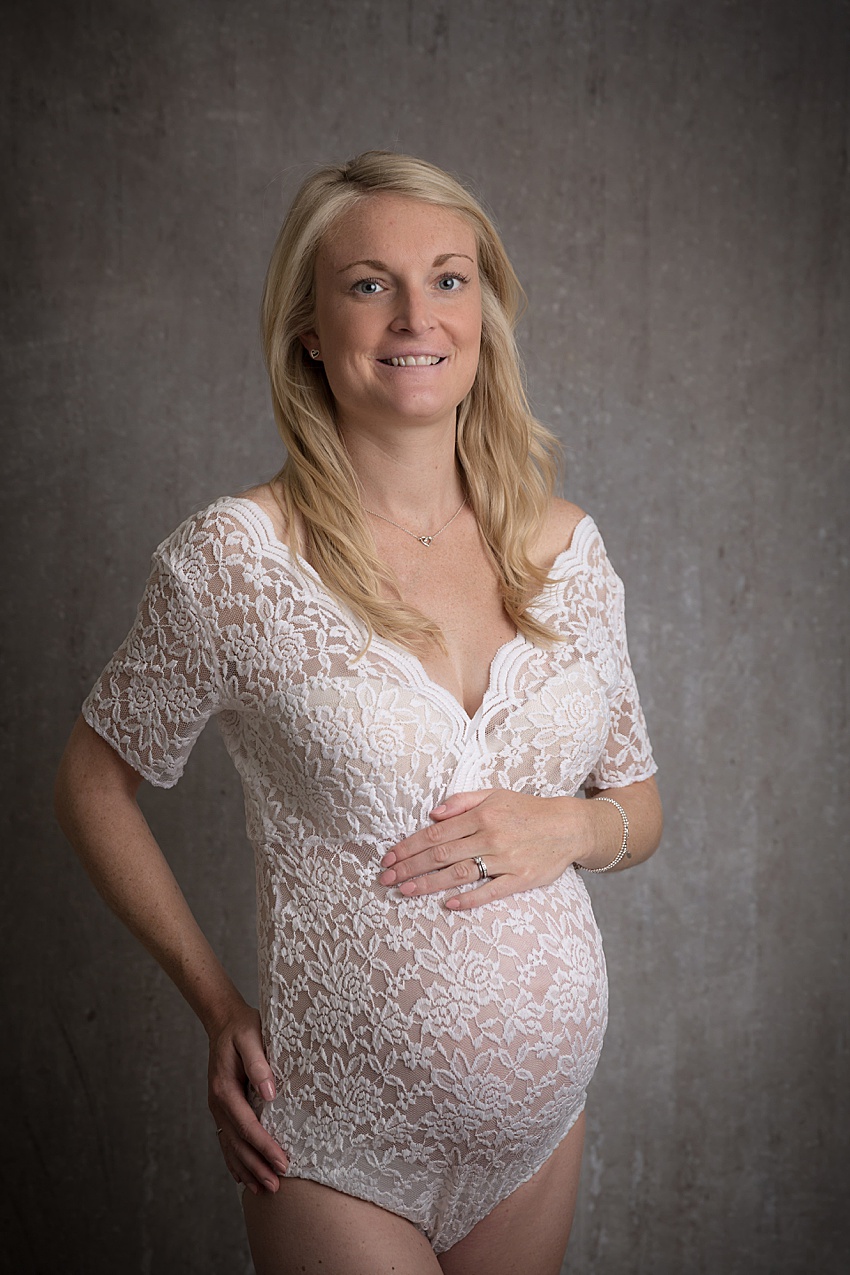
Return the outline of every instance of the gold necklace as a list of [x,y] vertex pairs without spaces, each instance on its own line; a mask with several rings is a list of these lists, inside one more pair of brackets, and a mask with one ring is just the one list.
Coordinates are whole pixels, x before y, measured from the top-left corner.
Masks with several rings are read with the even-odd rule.
[[382,514],[364,508],[364,512],[387,522],[414,538],[426,547],[430,546],[434,540],[446,530],[457,517],[467,503],[467,497],[465,496],[460,506],[448,521],[437,531],[430,535],[420,534],[413,532]]

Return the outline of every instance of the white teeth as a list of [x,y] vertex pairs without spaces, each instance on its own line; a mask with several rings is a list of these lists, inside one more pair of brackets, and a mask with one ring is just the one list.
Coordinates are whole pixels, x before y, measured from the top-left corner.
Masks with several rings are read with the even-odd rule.
[[421,356],[393,357],[390,361],[393,367],[422,366],[429,366],[440,363],[442,356],[433,356],[427,355]]

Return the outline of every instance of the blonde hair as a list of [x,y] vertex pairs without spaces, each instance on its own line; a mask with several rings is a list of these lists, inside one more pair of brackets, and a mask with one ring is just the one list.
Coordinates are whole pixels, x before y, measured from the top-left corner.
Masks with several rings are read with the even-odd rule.
[[473,197],[453,177],[421,159],[383,151],[367,151],[346,164],[320,169],[303,183],[280,230],[269,265],[262,304],[262,333],[276,419],[288,456],[276,482],[294,550],[303,552],[327,586],[365,623],[369,639],[375,633],[415,652],[445,646],[440,627],[402,600],[397,582],[378,556],[363,512],[356,475],[335,423],[335,403],[321,364],[310,362],[299,336],[315,327],[314,263],[321,241],[337,220],[358,202],[384,192],[407,196],[454,211],[468,222],[476,235],[482,298],[482,338],[477,376],[457,412],[457,460],[468,499],[499,577],[506,611],[521,634],[548,645],[556,635],[528,612],[528,604],[548,582],[547,572],[534,563],[529,552],[541,529],[552,498],[557,442],[532,416],[525,394],[514,328],[526,300],[493,224]]

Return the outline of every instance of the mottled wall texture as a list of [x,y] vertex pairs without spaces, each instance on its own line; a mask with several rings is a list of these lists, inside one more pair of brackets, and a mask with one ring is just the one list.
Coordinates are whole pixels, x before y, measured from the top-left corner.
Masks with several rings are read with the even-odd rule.
[[[502,0],[251,0],[35,0],[6,4],[5,352],[3,460],[7,629],[3,670],[5,983],[0,1267],[18,1275],[232,1275],[250,1270],[239,1210],[205,1107],[205,1036],[170,984],[100,903],[52,820],[53,770],[84,694],[130,624],[155,544],[192,510],[270,475],[281,463],[258,347],[257,306],[265,264],[284,207],[311,166],[378,146],[415,152],[467,178],[491,207],[531,299],[521,333],[534,406],[566,444],[565,493],[594,514],[627,586],[632,653],[660,766],[668,822],[662,851],[643,869],[590,883],[611,967],[611,1028],[589,1103],[589,1137],[577,1220],[565,1269],[575,1275],[827,1275],[848,1269],[847,676],[848,341],[848,5],[842,0],[531,0],[522,6]],[[142,803],[203,926],[246,995],[254,988],[253,873],[235,776],[211,727],[176,792],[145,792]]]

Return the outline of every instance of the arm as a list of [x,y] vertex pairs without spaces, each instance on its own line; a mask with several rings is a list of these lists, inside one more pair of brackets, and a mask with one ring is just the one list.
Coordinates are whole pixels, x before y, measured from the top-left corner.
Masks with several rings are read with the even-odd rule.
[[245,1081],[249,1080],[267,1100],[274,1096],[273,1075],[263,1052],[259,1015],[246,1003],[228,977],[200,929],[135,799],[142,779],[81,717],[74,727],[57,775],[55,800],[58,820],[93,882],[111,909],[157,960],[195,1012],[208,1034],[210,1045],[209,1102],[230,1173],[256,1193],[261,1185],[274,1192],[279,1186],[277,1174],[287,1172],[286,1156],[261,1126],[245,1096]]
[[592,869],[603,868],[614,860],[622,844],[623,824],[619,811],[608,802],[598,802],[593,799],[600,796],[612,797],[624,808],[629,824],[628,853],[612,871],[617,872],[633,867],[651,857],[659,845],[663,829],[663,813],[657,785],[654,777],[622,787],[608,790],[592,790],[588,792],[587,814],[590,819],[590,836],[586,851],[575,859],[577,866]]
[[[382,860],[381,884],[395,885],[407,896],[434,893],[480,880],[473,856],[483,857],[491,879],[477,889],[446,900],[447,908],[466,910],[538,886],[552,884],[573,862],[589,868],[603,867],[615,858],[622,843],[622,818],[614,805],[578,797],[536,797],[503,789],[455,794],[431,813],[434,822],[393,847]],[[622,859],[615,872],[649,859],[659,844],[662,825],[661,803],[654,777],[610,791],[626,811],[630,826],[629,845],[631,859]]]

